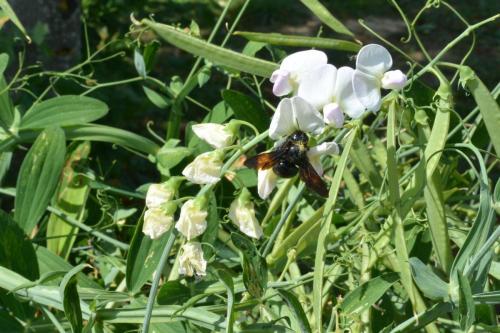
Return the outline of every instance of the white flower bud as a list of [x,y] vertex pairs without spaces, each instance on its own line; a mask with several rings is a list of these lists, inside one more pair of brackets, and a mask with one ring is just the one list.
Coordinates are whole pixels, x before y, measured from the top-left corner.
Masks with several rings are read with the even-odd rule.
[[146,196],[146,207],[151,209],[152,208],[157,208],[169,201],[173,199],[176,190],[170,186],[165,183],[160,184],[151,184],[148,189]]
[[344,115],[338,103],[328,103],[330,104],[326,104],[323,108],[323,116],[325,123],[331,125],[336,128],[340,128],[343,126],[344,122]]
[[398,70],[391,70],[393,71],[389,71],[385,72],[381,80],[382,87],[385,89],[391,89],[398,90],[402,89],[405,85],[407,81],[407,77],[402,71]]
[[272,169],[269,169],[265,170],[258,170],[258,192],[259,196],[263,199],[265,199],[269,196],[276,186],[276,184],[278,177],[273,171]]
[[197,275],[198,276],[206,276],[206,271],[207,261],[204,259],[201,244],[197,242],[193,242],[191,243],[187,243],[182,246],[182,252],[179,257],[179,274],[189,276]]
[[192,129],[196,136],[205,141],[213,147],[217,149],[224,148],[231,145],[235,138],[235,134],[229,126],[213,123],[208,123],[204,124],[197,124],[192,126]]
[[157,239],[170,229],[173,223],[173,214],[167,214],[163,209],[159,208],[150,208],[145,212],[144,217],[144,221],[142,231],[145,235],[149,236],[152,239]]
[[207,227],[207,223],[206,219],[208,214],[205,207],[206,203],[206,198],[202,197],[197,197],[199,198],[189,200],[185,202],[181,208],[179,219],[175,225],[175,228],[181,233],[189,240],[199,236],[205,231]]
[[216,150],[214,151],[208,152],[198,155],[190,164],[186,166],[182,173],[187,179],[193,183],[198,184],[212,184],[217,183],[220,179],[220,174],[222,166],[222,159],[223,155],[221,151]]
[[238,226],[240,231],[249,236],[257,239],[261,237],[263,233],[262,229],[257,220],[255,216],[254,204],[250,200],[250,193],[245,187],[239,197],[234,200],[230,206],[229,214],[228,215],[232,222]]

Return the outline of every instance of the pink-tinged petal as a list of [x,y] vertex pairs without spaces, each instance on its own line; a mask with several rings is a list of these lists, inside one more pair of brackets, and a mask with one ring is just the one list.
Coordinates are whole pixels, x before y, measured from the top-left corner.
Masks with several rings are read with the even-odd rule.
[[316,135],[320,134],[324,128],[324,122],[322,116],[314,107],[301,97],[296,96],[296,97],[291,98],[291,103],[292,105],[296,128],[302,131],[315,134]]
[[319,66],[326,64],[328,60],[326,55],[324,52],[316,50],[307,50],[294,53],[286,57],[282,62],[280,68],[288,71],[300,77],[306,72],[311,70]]
[[[367,110],[372,111],[378,111],[380,107],[381,103],[380,81],[375,77],[371,75],[362,72],[355,69],[352,81],[352,85],[354,92],[355,96]],[[343,111],[347,113],[347,109]],[[351,115],[353,118],[357,118]]]
[[332,126],[336,128],[340,128],[343,126],[344,122],[344,116],[342,111],[338,103],[328,103],[330,104],[326,104],[323,108],[323,118],[325,123]]
[[293,88],[290,77],[290,72],[287,71],[282,69],[277,69],[279,70],[274,71],[271,77],[270,82],[274,83],[273,88],[273,94],[276,96],[284,96],[292,92]]
[[301,97],[311,104],[317,109],[321,109],[326,104],[331,101],[333,96],[337,72],[336,67],[330,64],[326,64],[313,69],[304,75],[300,82],[297,95]]
[[376,44],[368,44],[360,49],[357,56],[356,65],[356,69],[360,70],[366,73],[374,76],[380,79],[385,72],[389,70],[392,66],[392,58],[390,54],[386,48],[380,45]]
[[269,169],[265,170],[258,170],[258,192],[259,196],[263,199],[266,199],[272,192],[276,186],[277,181],[278,177],[273,171],[272,169]]
[[381,84],[384,89],[393,89],[398,90],[402,89],[405,85],[407,81],[407,77],[402,71],[398,70],[392,70],[394,71],[389,71],[385,73],[383,77],[382,76]]
[[283,136],[289,135],[296,129],[295,124],[294,117],[294,113],[291,100],[290,98],[285,98],[280,101],[271,121],[269,129],[269,137],[275,140]]

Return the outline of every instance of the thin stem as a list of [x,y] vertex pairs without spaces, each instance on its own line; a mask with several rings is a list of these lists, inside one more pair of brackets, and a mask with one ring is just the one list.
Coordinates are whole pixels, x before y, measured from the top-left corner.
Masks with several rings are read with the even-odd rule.
[[154,276],[146,307],[146,311],[143,323],[142,333],[148,333],[152,313],[158,289],[160,278],[165,267],[172,247],[175,241],[177,233],[175,229],[172,229],[170,236],[164,249]]

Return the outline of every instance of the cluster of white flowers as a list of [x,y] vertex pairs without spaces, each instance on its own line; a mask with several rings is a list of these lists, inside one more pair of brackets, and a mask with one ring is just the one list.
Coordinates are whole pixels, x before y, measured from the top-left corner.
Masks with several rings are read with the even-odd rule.
[[[377,112],[381,106],[381,89],[401,89],[406,83],[406,76],[399,70],[388,71],[392,65],[392,58],[388,51],[380,45],[371,44],[362,47],[357,56],[356,68],[344,67],[337,68],[328,62],[326,54],[316,50],[301,51],[287,56],[282,62],[279,69],[273,72],[270,80],[273,84],[273,94],[282,98],[271,120],[269,131],[269,137],[274,140],[280,140],[298,130],[314,135],[320,135],[327,126],[340,128],[344,125],[345,117],[358,118],[368,111]],[[225,149],[233,144],[242,121],[233,120],[226,124],[209,123],[193,125],[192,129],[195,135],[209,144],[214,150],[199,155],[185,167],[182,173],[185,178],[196,185],[214,184],[220,181]],[[201,244],[193,240],[205,232],[207,225],[207,198],[203,195],[186,201],[181,208],[180,215],[174,227],[189,241],[183,245],[179,260],[179,274],[205,276],[207,263],[203,256]],[[168,182],[163,184],[154,184],[149,188],[146,200],[147,210],[145,214],[143,232],[153,239],[157,238],[170,229],[174,219],[175,205],[170,202],[177,191],[178,184],[173,185]],[[228,217],[245,235],[258,239],[264,233],[256,218],[250,192],[244,187],[240,194],[230,205]],[[311,164],[319,175],[324,174],[320,159],[322,155],[339,153],[339,146],[332,140],[310,148],[307,153]],[[266,199],[275,188],[278,176],[270,169],[258,171],[258,193],[261,198]]]

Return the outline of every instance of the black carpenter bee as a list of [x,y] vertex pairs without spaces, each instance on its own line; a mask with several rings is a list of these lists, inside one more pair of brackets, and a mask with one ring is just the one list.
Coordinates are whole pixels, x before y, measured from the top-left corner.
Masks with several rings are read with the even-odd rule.
[[244,164],[248,167],[260,170],[265,170],[271,168],[279,176],[285,178],[290,178],[299,173],[300,179],[305,182],[308,188],[314,191],[324,197],[328,197],[328,190],[325,183],[311,165],[307,156],[308,146],[308,138],[307,134],[301,131],[296,131],[290,135],[277,147],[270,152],[260,154],[246,160]]

